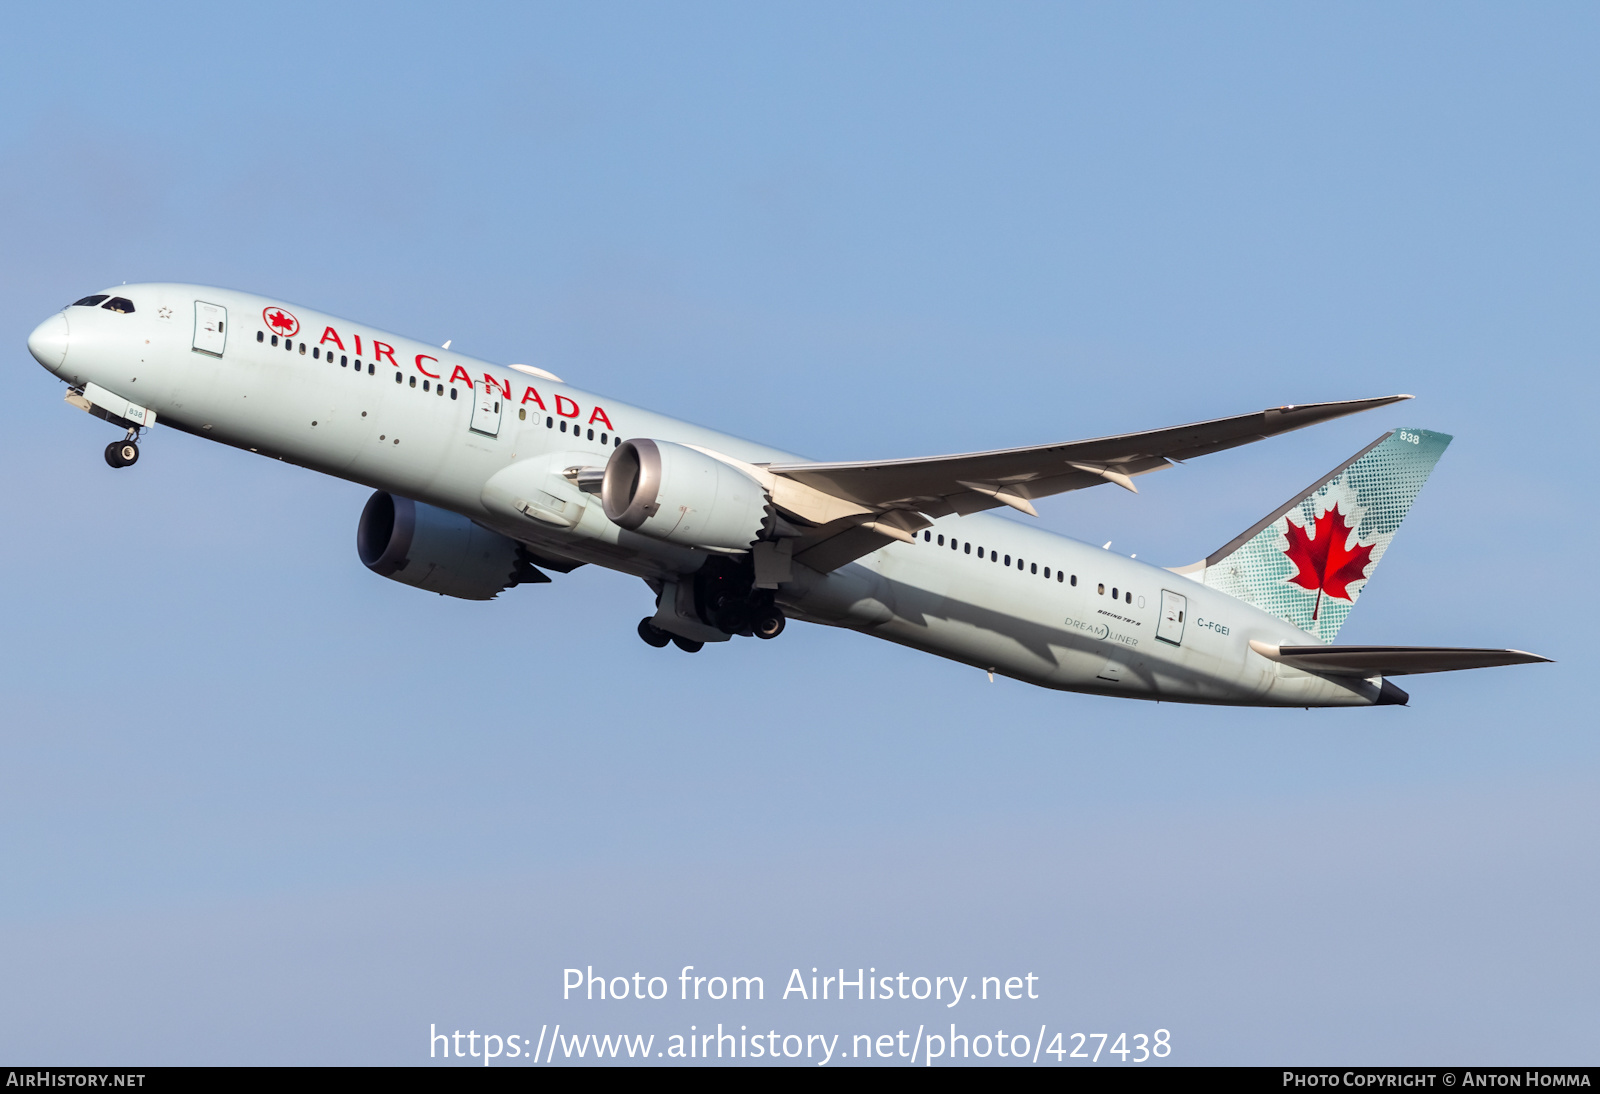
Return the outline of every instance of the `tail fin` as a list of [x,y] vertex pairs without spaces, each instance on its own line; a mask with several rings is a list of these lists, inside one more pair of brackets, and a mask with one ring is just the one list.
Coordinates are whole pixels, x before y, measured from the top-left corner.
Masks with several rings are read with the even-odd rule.
[[1419,429],[1399,429],[1384,435],[1206,559],[1175,571],[1247,602],[1297,626],[1328,643],[1334,639],[1424,483],[1452,437]]

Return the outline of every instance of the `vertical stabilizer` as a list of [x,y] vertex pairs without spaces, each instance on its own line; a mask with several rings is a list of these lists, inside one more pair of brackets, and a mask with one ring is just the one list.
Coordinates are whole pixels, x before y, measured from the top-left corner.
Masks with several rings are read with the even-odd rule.
[[1175,571],[1229,594],[1306,630],[1326,643],[1332,641],[1378,564],[1417,495],[1452,437],[1420,429],[1398,429],[1381,437],[1319,481],[1203,561]]

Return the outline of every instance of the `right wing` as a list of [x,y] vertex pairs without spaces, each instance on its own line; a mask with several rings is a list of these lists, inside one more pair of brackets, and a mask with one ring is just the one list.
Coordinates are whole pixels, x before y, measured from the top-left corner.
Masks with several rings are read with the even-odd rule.
[[1190,459],[1410,398],[1395,396],[1272,408],[1259,412],[1163,429],[1047,445],[966,454],[860,463],[779,463],[759,468],[779,510],[806,523],[793,557],[815,569],[829,571],[898,539],[906,540],[937,517],[976,512],[1006,505],[1037,516],[1032,499],[1111,482],[1136,492],[1132,478]]

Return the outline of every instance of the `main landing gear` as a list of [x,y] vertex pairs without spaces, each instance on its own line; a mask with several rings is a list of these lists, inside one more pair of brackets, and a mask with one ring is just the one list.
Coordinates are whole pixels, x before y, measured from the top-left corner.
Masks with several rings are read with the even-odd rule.
[[[724,556],[712,556],[693,576],[693,603],[698,622],[729,636],[744,636],[768,640],[778,637],[785,629],[786,617],[776,602],[773,591],[755,587],[753,565],[749,558],[735,559]],[[637,629],[642,640],[656,648],[664,648],[670,643],[692,654],[702,649],[704,642],[679,636],[659,627],[648,617],[641,620]]]
[[758,614],[752,626],[752,632],[755,637],[762,639],[773,639],[783,632],[787,620],[780,610],[773,606]]
[[655,626],[648,617],[641,620],[637,628],[639,636],[649,645],[656,648],[663,648],[670,644],[674,644],[684,652],[693,653],[699,652],[704,646],[703,642],[689,639],[671,634]]
[[130,466],[137,462],[139,455],[139,449],[137,443],[138,430],[130,429],[126,438],[108,445],[105,451],[105,459],[108,465],[114,468],[118,468]]
[[701,620],[727,634],[772,639],[781,634],[785,626],[785,616],[776,603],[772,590],[755,588],[753,566],[748,557],[737,560],[724,556],[710,558],[694,576],[696,609]]

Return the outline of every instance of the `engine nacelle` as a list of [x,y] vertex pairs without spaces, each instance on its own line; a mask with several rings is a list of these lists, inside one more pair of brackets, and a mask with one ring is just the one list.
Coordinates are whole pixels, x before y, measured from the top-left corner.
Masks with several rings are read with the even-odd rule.
[[625,441],[609,458],[602,483],[601,494],[605,515],[620,527],[679,545],[726,550],[748,550],[754,542],[771,532],[774,517],[764,488],[750,476],[724,462],[689,447],[671,442],[636,439]]
[[549,581],[548,577],[534,567],[525,549],[513,539],[482,528],[457,513],[380,491],[368,500],[358,524],[357,546],[360,559],[373,572],[399,582],[436,593],[471,600],[490,600],[503,590],[525,582]]

